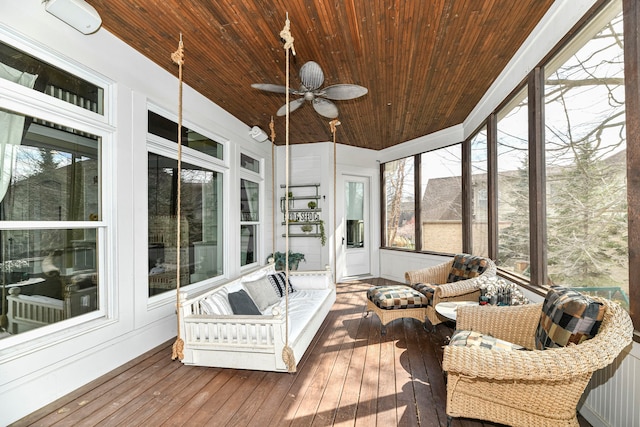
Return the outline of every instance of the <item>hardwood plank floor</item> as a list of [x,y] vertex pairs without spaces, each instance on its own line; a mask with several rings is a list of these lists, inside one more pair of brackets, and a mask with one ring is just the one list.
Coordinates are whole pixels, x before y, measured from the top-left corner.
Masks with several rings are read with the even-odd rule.
[[[452,332],[451,325],[440,324],[433,333],[424,329],[422,324],[413,319],[397,320],[388,325],[386,335],[380,335],[380,320],[373,314],[364,317],[366,290],[371,286],[394,283],[380,278],[338,284],[337,301],[299,364],[295,374],[185,366],[171,359],[171,342],[166,343],[17,422],[13,426],[261,426],[446,426],[446,381],[441,369],[443,343]],[[492,426],[496,424],[454,419],[453,426]],[[581,419],[581,426],[589,425]]]

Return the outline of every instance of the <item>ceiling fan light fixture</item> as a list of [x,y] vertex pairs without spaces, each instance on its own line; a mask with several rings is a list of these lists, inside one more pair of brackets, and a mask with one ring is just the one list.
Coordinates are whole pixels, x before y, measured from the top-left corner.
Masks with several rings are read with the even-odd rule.
[[292,112],[298,109],[305,101],[309,101],[317,113],[325,117],[332,119],[338,117],[338,107],[330,100],[351,100],[362,96],[368,93],[368,89],[359,85],[351,84],[337,84],[321,89],[324,79],[324,75],[320,66],[315,61],[308,61],[301,67],[299,76],[302,83],[299,90],[294,90],[284,86],[272,84],[257,83],[250,85],[257,89],[277,93],[289,93],[301,97],[290,102],[279,108],[276,114],[278,116],[285,116],[287,111]]

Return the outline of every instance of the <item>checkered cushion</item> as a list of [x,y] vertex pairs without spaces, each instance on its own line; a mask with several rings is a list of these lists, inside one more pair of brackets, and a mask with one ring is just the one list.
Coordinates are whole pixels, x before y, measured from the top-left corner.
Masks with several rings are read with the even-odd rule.
[[516,344],[510,343],[510,342],[498,339],[489,335],[485,335],[479,332],[463,330],[457,330],[451,338],[449,345],[456,346],[476,347],[485,348],[489,350],[505,351],[518,350],[525,350],[525,348]]
[[542,350],[549,348],[564,347],[571,343],[578,344],[596,335],[601,324],[604,314],[604,305],[572,289],[561,287],[552,287],[548,292],[544,301],[540,321],[536,333],[536,348]]
[[457,254],[454,258],[451,270],[446,283],[450,283],[468,279],[481,275],[488,267],[488,262],[486,258],[465,254]]
[[423,295],[427,297],[428,301],[428,305],[432,305],[433,298],[435,290],[435,289],[438,285],[434,284],[424,283],[416,283],[414,284],[409,285],[409,286],[423,294]]
[[389,310],[396,309],[415,308],[426,307],[429,303],[427,297],[423,294],[407,286],[401,285],[396,285],[392,286],[380,286],[370,288],[367,293],[367,298],[375,304],[378,308]]

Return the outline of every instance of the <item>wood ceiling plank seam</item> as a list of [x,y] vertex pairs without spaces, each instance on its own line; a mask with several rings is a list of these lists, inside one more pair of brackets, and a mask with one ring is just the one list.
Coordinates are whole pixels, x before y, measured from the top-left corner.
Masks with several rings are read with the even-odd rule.
[[[466,60],[459,65],[459,73],[454,78],[464,77],[460,86],[459,101],[457,104],[457,111],[450,107],[448,114],[451,116],[462,116],[466,117],[480,99],[469,96],[469,93],[474,93],[473,89],[480,87],[484,89],[483,92],[487,89],[491,83],[485,79],[479,83],[477,79],[470,78],[472,69],[477,69],[484,70],[486,66],[490,66],[491,62],[487,59],[491,57],[486,50],[487,48],[482,35],[486,34],[490,34],[493,27],[503,13],[508,13],[503,9],[498,1],[485,2],[477,15],[478,22],[471,22],[467,24],[479,30],[475,33],[471,33],[472,36],[470,40],[464,40],[468,45],[475,46],[474,50],[466,53]],[[511,5],[516,4],[511,1]]]
[[[387,61],[384,71],[387,83],[386,92],[391,94],[398,95],[396,66],[398,66],[398,50],[395,44],[397,24],[398,3],[394,2],[393,4],[387,6],[387,10],[385,11],[383,25],[384,34],[383,38],[384,44],[384,50],[391,53],[391,59]],[[387,115],[386,119],[393,125],[388,131],[394,134],[402,134],[402,129],[398,129],[398,117],[397,110],[400,100],[396,99],[387,103]],[[393,19],[388,19],[390,15]],[[394,76],[394,78],[389,78],[389,76]]]
[[[420,119],[425,103],[424,97],[420,95],[419,90],[425,86],[425,80],[426,74],[420,71],[426,71],[422,61],[430,56],[430,48],[433,44],[433,40],[429,36],[429,17],[432,16],[433,2],[413,2],[414,9],[406,9],[405,16],[409,16],[412,20],[412,25],[409,31],[405,31],[405,38],[402,45],[409,46],[410,55],[405,68],[406,72],[406,79],[408,83],[407,94],[404,99],[403,115],[404,129],[416,128],[421,126]],[[405,138],[407,134],[406,130],[400,137]]]
[[[449,97],[456,100],[448,109],[444,111],[444,116],[449,117],[455,115],[457,111],[465,110],[465,101],[469,99],[465,95],[467,87],[465,83],[468,79],[469,71],[468,67],[474,56],[482,55],[482,52],[478,50],[476,41],[479,39],[479,35],[483,26],[479,19],[480,13],[470,4],[465,4],[464,8],[453,11],[456,15],[465,17],[465,22],[461,25],[461,36],[455,44],[456,52],[452,52],[451,56],[454,63],[452,77],[453,81],[461,81],[460,85],[452,86],[449,90]],[[482,4],[482,8],[486,10],[491,14],[491,7],[494,1],[487,0]],[[465,32],[462,28],[467,29]]]
[[442,0],[434,6],[434,18],[433,31],[435,35],[432,53],[429,57],[429,68],[431,71],[426,78],[425,87],[426,93],[424,103],[430,111],[427,111],[425,115],[427,118],[422,131],[427,129],[430,131],[436,127],[435,123],[439,121],[438,112],[434,109],[441,104],[440,96],[438,92],[443,84],[449,84],[446,71],[440,65],[443,59],[442,56],[436,53],[442,52],[448,29],[449,16],[452,6],[452,0]]
[[358,18],[359,14],[356,8],[355,0],[348,0],[348,2],[345,2],[347,21],[350,25],[348,25],[350,37],[353,46],[351,50],[352,54],[356,59],[362,57],[363,51],[363,41],[361,32],[360,27],[360,23]]
[[403,120],[405,129],[413,128],[417,122],[416,118],[416,114],[423,102],[422,98],[416,94],[415,88],[421,86],[420,74],[419,69],[421,68],[419,63],[422,53],[421,47],[425,41],[421,36],[422,33],[421,28],[424,18],[424,12],[425,8],[421,8],[420,2],[413,2],[414,9],[406,8],[405,16],[411,23],[411,28],[404,32],[405,36],[403,44],[409,47],[409,57],[405,67],[405,79],[407,83],[407,94],[404,99]]
[[[365,18],[362,22],[362,32],[364,36],[363,44],[364,52],[363,54],[364,64],[363,70],[368,70],[370,78],[362,83],[368,88],[367,98],[369,107],[365,112],[361,111],[353,118],[363,117],[367,117],[366,114],[372,114],[368,117],[380,117],[380,113],[374,113],[381,110],[384,100],[381,100],[383,92],[379,87],[381,80],[386,81],[382,72],[385,66],[385,56],[380,54],[379,39],[380,24],[377,19],[380,1],[376,0],[366,5],[360,0],[359,9],[364,11]],[[359,134],[363,136],[368,142],[369,146],[374,147],[378,146],[383,126],[383,120],[369,120],[361,124],[358,128]],[[354,133],[353,140],[348,143],[355,144],[358,139]],[[355,126],[355,123],[345,122],[347,126],[351,127]]]

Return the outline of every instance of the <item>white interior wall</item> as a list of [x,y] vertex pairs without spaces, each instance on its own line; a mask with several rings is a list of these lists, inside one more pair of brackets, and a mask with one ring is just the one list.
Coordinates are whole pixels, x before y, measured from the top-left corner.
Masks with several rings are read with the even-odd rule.
[[[300,269],[322,269],[329,264],[338,280],[341,276],[340,268],[336,269],[333,243],[341,245],[342,231],[334,225],[334,208],[338,198],[344,197],[343,190],[334,188],[334,148],[331,142],[307,144],[292,144],[289,148],[290,167],[289,172],[289,184],[319,184],[322,198],[317,204],[322,210],[321,216],[325,223],[327,240],[325,246],[321,246],[319,239],[314,237],[289,237],[289,247],[291,251],[305,254],[306,262],[300,265]],[[335,172],[337,180],[341,174],[350,174],[370,177],[370,205],[373,212],[371,222],[372,259],[376,260],[379,246],[379,219],[377,214],[379,203],[379,167],[376,159],[377,153],[372,150],[355,148],[344,144],[336,144],[336,159]],[[285,252],[285,229],[282,223],[284,217],[279,208],[279,199],[285,195],[285,189],[279,186],[286,184],[285,175],[286,146],[278,146],[276,156],[277,171],[276,190],[276,200],[278,204],[276,224],[276,251]],[[378,262],[372,264],[372,273],[378,274],[379,270]],[[336,216],[336,221],[339,225],[343,219]],[[290,231],[297,232],[294,224]],[[292,187],[290,191],[296,194],[296,189]]]

